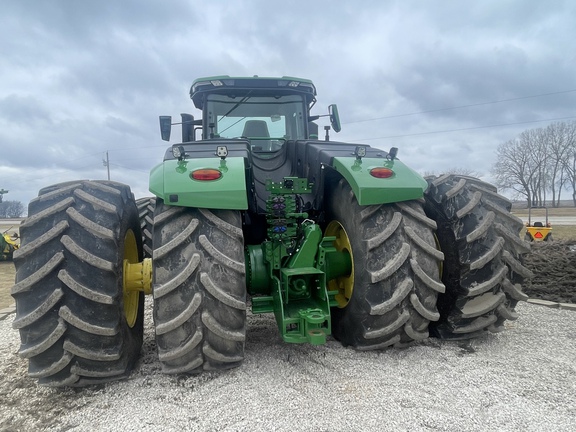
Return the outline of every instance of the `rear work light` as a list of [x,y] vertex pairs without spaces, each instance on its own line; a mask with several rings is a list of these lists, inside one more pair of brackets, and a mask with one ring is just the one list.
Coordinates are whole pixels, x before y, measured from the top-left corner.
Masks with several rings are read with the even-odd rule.
[[199,169],[191,172],[190,177],[195,180],[202,181],[212,181],[220,179],[222,177],[222,173],[216,169]]
[[372,176],[376,178],[389,178],[393,176],[395,172],[388,168],[380,167],[375,167],[377,168],[373,168],[369,171]]

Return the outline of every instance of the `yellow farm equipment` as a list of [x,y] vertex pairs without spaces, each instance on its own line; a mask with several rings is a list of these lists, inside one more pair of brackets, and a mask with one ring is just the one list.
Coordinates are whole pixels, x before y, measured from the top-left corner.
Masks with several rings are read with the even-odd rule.
[[15,242],[19,239],[17,234],[9,234],[7,229],[0,237],[0,261],[8,261],[12,260],[13,253],[20,245]]
[[[552,228],[548,216],[548,207],[528,207],[528,221],[526,224],[526,232],[525,239],[530,242],[535,241],[552,241]],[[532,208],[539,209],[543,208],[545,211],[545,222],[539,221],[532,221]]]

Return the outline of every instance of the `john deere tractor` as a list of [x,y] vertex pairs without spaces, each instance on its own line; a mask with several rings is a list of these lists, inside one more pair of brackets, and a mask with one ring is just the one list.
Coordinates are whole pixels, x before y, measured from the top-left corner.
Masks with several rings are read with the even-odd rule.
[[[424,179],[400,160],[397,148],[385,150],[366,145],[331,141],[330,130],[341,131],[337,105],[330,105],[325,115],[312,115],[317,93],[312,81],[290,77],[273,78],[217,76],[195,80],[190,91],[192,101],[203,117],[181,114],[182,141],[167,148],[163,161],[150,171],[150,190],[155,197],[139,200],[138,207],[128,186],[110,181],[75,181],[47,187],[30,203],[28,219],[21,225],[22,246],[14,255],[18,274],[12,292],[18,308],[14,324],[21,336],[20,355],[29,359],[29,375],[45,385],[78,386],[126,377],[138,357],[143,337],[143,294],[152,294],[157,353],[164,372],[174,374],[236,368],[243,361],[247,313],[274,315],[281,338],[288,343],[324,344],[330,336],[357,350],[378,350],[392,346],[403,347],[430,335],[450,339],[465,339],[504,329],[504,321],[516,318],[515,304],[526,297],[519,284],[531,273],[522,265],[522,255],[529,245],[518,237],[524,223],[509,213],[511,204],[490,185],[471,177],[448,175]],[[168,115],[160,117],[162,139],[169,140],[173,123]],[[325,116],[330,122],[319,136],[317,123]]]
[[12,261],[14,251],[18,249],[19,245],[17,242],[18,238],[18,234],[15,233],[11,234],[8,233],[9,230],[5,230],[0,236],[0,261]]

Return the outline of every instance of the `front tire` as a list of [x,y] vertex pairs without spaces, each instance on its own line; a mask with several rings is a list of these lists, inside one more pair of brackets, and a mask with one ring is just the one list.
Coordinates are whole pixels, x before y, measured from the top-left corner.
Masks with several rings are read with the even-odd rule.
[[444,255],[436,248],[433,234],[436,224],[424,214],[421,201],[412,201],[384,205],[360,206],[349,185],[342,179],[327,198],[327,214],[329,223],[326,235],[335,235],[337,239],[335,243],[337,250],[351,249],[353,270],[350,276],[329,282],[329,290],[339,289],[339,307],[332,309],[332,330],[335,337],[345,345],[361,350],[381,349],[391,345],[402,345],[428,337],[428,324],[439,318],[436,303],[438,293],[444,291],[444,285],[440,282],[439,267]]
[[143,294],[138,292],[126,293],[123,287],[123,261],[138,262],[142,257],[141,237],[137,211],[132,194],[128,186],[108,181],[80,181],[65,183],[42,189],[38,197],[29,204],[29,216],[20,227],[22,247],[15,253],[16,282],[11,292],[15,299],[17,311],[13,326],[20,331],[21,343],[19,354],[29,360],[29,376],[39,379],[40,384],[52,386],[81,386],[109,381],[126,377],[137,359],[142,345],[143,327]]
[[246,322],[246,293],[243,237],[240,212],[227,210],[213,210],[168,206],[162,200],[157,199],[154,217],[154,254],[153,258],[154,274],[154,316],[158,354],[163,372],[171,374],[182,373],[197,373],[203,370],[221,370],[239,366],[244,357]]
[[446,293],[438,297],[438,306],[441,317],[431,328],[434,335],[449,339],[467,339],[482,335],[487,330],[493,332],[501,331],[506,320],[513,320],[518,317],[514,309],[518,301],[528,299],[521,289],[520,282],[533,275],[522,263],[522,254],[529,251],[530,244],[521,240],[519,235],[524,223],[510,213],[511,203],[505,198],[497,193],[496,188],[475,178],[455,175],[444,175],[437,178],[428,178],[429,188],[426,193],[426,213],[438,223],[437,235],[440,246],[445,255],[442,280],[446,286]]

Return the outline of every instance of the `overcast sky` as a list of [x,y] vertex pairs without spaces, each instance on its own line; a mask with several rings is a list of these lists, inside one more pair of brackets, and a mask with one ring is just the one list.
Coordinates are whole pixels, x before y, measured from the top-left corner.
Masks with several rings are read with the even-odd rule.
[[26,206],[42,186],[81,178],[106,179],[102,160],[109,151],[111,179],[130,184],[137,198],[148,195],[148,171],[160,161],[168,145],[160,139],[158,116],[188,112],[200,117],[187,93],[194,78],[213,75],[250,76],[295,76],[314,80],[319,98],[312,114],[324,114],[329,103],[337,103],[344,129],[332,139],[362,143],[385,149],[398,146],[400,158],[419,172],[439,172],[455,167],[473,169],[489,181],[497,145],[514,138],[525,129],[544,127],[552,121],[573,121],[576,117],[576,2],[570,0],[416,1],[326,1],[318,0],[279,2],[268,0],[219,1],[160,1],[0,0],[0,187],[11,191],[3,198],[22,201]]

